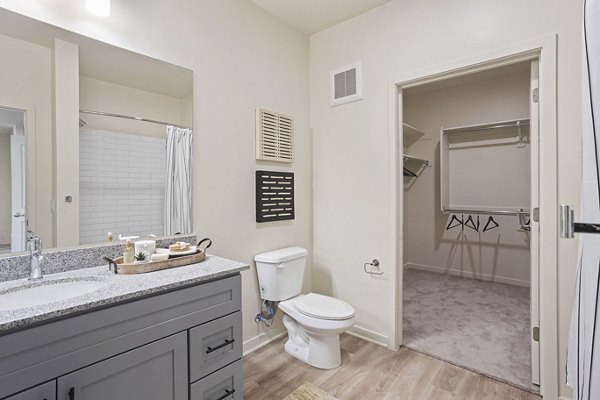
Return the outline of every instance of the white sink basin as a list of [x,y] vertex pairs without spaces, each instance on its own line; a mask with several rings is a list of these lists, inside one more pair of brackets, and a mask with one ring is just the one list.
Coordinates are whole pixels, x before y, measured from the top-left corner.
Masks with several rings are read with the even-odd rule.
[[76,281],[58,281],[54,282],[48,281],[35,286],[26,286],[22,288],[14,289],[0,294],[0,312],[5,311],[11,311],[31,307],[38,306],[61,301],[93,292],[106,286],[107,284],[103,282],[92,280],[80,280]]

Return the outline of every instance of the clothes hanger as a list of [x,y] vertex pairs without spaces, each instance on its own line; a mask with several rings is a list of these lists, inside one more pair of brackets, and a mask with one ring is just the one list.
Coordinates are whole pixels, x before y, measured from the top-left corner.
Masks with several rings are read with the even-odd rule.
[[478,232],[479,232],[479,228],[480,224],[479,223],[479,218],[477,224],[476,225],[474,221],[472,215],[469,215],[464,225]]
[[[484,228],[483,227],[483,232],[499,227],[499,224],[494,220],[493,216],[489,216],[488,220]],[[490,227],[490,224],[492,224],[494,225]]]
[[[463,220],[459,220],[456,215],[453,214],[451,219],[446,228],[446,230],[449,230],[456,227],[460,225],[462,228],[464,225]],[[454,223],[456,220],[456,222],[453,226],[453,221]]]

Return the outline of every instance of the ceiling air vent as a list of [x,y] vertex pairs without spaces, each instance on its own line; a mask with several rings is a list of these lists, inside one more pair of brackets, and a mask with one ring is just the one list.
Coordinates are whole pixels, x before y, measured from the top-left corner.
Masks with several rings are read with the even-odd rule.
[[362,99],[362,64],[359,62],[343,67],[331,71],[331,105],[333,106],[356,101]]
[[293,118],[282,114],[258,108],[256,111],[256,160],[263,160],[284,162],[293,163]]

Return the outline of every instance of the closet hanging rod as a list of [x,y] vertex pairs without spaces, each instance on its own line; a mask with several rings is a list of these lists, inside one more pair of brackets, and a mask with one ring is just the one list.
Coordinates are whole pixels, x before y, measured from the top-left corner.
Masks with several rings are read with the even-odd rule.
[[144,118],[140,117],[136,117],[118,114],[105,112],[86,110],[79,110],[80,113],[87,114],[95,115],[106,116],[125,119],[134,120],[151,123],[167,126],[172,126],[184,129],[192,129],[192,128],[171,123]]
[[509,210],[511,209],[493,209],[485,210],[481,209],[477,210],[467,209],[444,209],[441,211],[445,214],[453,213],[451,214],[473,214],[496,215],[517,215],[530,214],[530,209]]
[[443,128],[444,133],[461,133],[475,131],[495,129],[501,128],[514,127],[516,128],[530,125],[530,119],[526,118],[521,119],[511,120],[498,122],[494,123],[475,125],[461,127],[451,128]]

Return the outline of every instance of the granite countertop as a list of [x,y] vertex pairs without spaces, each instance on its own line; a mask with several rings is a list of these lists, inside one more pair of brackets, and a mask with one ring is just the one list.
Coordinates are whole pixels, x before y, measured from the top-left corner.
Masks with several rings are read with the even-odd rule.
[[108,270],[108,266],[93,267],[46,275],[41,282],[32,283],[25,279],[0,282],[0,302],[2,302],[2,295],[22,287],[31,287],[50,284],[56,282],[96,281],[106,284],[95,291],[79,296],[64,300],[31,307],[8,311],[0,311],[0,335],[50,321],[67,317],[72,314],[77,314],[168,291],[231,275],[250,268],[246,264],[208,254],[206,260],[201,263],[143,274],[125,275],[114,274]]

